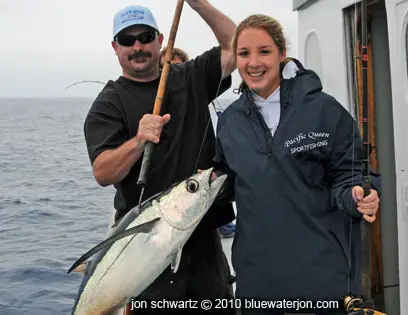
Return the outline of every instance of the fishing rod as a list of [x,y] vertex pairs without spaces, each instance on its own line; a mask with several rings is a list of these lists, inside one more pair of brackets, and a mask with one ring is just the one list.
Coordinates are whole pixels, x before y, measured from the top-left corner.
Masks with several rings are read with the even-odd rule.
[[[361,0],[361,55],[359,58],[361,62],[362,76],[362,125],[363,135],[364,157],[363,162],[364,162],[362,186],[364,191],[364,197],[369,196],[371,187],[370,168],[369,122],[368,101],[368,53],[367,8],[367,0]],[[362,295],[361,299],[350,294],[344,300],[344,307],[348,315],[387,315],[376,310],[374,303],[371,299],[371,232],[369,222],[362,221],[361,233],[362,251],[362,285],[361,287]]]
[[[363,133],[364,157],[363,182],[364,196],[365,197],[370,194],[371,185],[370,174],[370,164],[369,160],[370,156],[369,143],[369,124],[368,101],[368,59],[367,36],[367,0],[362,0],[361,5],[361,54],[362,76],[362,123]],[[363,222],[362,227],[362,255],[363,259],[362,264],[362,296],[368,299],[371,299],[371,291],[370,270],[371,260],[370,226],[369,222]]]
[[[168,44],[165,56],[165,61],[163,65],[161,77],[155,102],[153,111],[153,115],[159,115],[167,82],[168,74],[169,73],[172,56],[173,49],[176,36],[181,15],[184,3],[184,0],[178,0],[174,15],[169,37]],[[144,153],[141,168],[138,179],[137,184],[142,187],[142,188],[139,200],[139,207],[140,207],[142,200],[147,179],[147,172],[149,168],[153,151],[154,151],[155,145],[153,142],[147,142],[144,149]]]

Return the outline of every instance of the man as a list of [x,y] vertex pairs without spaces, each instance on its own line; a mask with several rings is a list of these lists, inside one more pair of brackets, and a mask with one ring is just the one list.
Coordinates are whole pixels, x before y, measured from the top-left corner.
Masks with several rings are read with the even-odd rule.
[[[114,204],[116,211],[116,221],[138,204],[141,190],[137,184],[145,144],[150,141],[157,144],[152,156],[151,164],[147,174],[147,183],[144,195],[144,200],[167,188],[174,182],[185,179],[199,169],[206,169],[212,166],[212,159],[215,153],[215,137],[212,129],[207,127],[210,118],[208,104],[231,86],[231,73],[235,68],[233,58],[229,56],[229,44],[236,28],[234,23],[205,0],[185,0],[189,5],[203,18],[213,31],[219,43],[219,47],[214,47],[182,65],[171,65],[160,115],[151,115],[160,79],[159,55],[163,39],[152,13],[148,8],[140,6],[128,6],[115,14],[112,46],[122,68],[122,75],[115,81],[110,80],[96,98],[86,118],[84,130],[88,151],[96,181],[102,186],[114,185],[116,189]],[[217,228],[235,219],[232,206],[221,207],[214,204],[184,247],[178,272],[174,274],[168,269],[144,292],[139,296],[137,300],[168,299],[177,300],[227,298],[232,296],[228,280],[228,263],[224,254]],[[140,310],[136,313],[161,314],[160,310]]]

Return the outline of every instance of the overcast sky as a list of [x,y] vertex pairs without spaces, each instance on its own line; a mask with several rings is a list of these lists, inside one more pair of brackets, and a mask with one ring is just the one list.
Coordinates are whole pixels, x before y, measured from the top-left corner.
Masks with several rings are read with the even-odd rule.
[[[84,80],[97,80],[105,82],[110,79],[116,79],[122,72],[111,45],[113,17],[115,12],[128,5],[137,4],[148,6],[155,16],[158,24],[165,37],[166,45],[177,1],[171,0],[0,0],[0,36],[2,43],[0,63],[0,97],[95,97],[103,85],[92,83],[80,84],[65,90],[70,84]],[[273,16],[283,24],[289,44],[288,54],[297,58],[297,13],[292,11],[292,0],[210,0],[210,2],[237,23],[249,15],[255,13],[261,13]],[[184,49],[193,57],[217,44],[215,37],[205,22],[185,3],[176,39],[175,46]],[[233,87],[239,84],[238,75],[236,71],[233,76]]]

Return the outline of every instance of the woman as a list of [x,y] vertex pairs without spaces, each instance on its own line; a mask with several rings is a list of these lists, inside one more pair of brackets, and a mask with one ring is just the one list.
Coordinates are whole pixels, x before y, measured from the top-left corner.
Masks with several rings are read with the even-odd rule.
[[[232,259],[236,275],[236,297],[241,298],[276,300],[340,301],[350,292],[358,295],[360,291],[361,274],[360,257],[360,222],[362,218],[373,223],[378,207],[378,175],[372,174],[372,191],[364,200],[361,186],[363,162],[362,156],[363,148],[357,125],[351,115],[331,96],[323,92],[320,80],[314,72],[303,68],[300,62],[294,59],[286,59],[286,44],[281,25],[272,18],[260,14],[250,16],[238,26],[232,47],[239,73],[243,80],[240,88],[241,96],[223,112],[218,121],[217,130],[217,153],[215,161],[218,168],[230,174],[229,197],[235,199],[237,207],[237,228],[232,251]],[[282,309],[274,308],[274,312],[281,315]],[[252,314],[253,310],[244,310],[244,314]]]

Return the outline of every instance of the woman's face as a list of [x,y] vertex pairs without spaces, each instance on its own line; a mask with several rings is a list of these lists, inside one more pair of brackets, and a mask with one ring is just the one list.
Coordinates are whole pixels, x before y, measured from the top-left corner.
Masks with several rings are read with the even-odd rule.
[[286,51],[280,52],[278,47],[275,42],[265,30],[258,28],[249,28],[242,31],[238,38],[237,43],[236,59],[237,61],[237,68],[241,77],[245,82],[249,88],[265,99],[280,85],[280,63],[283,62],[286,56]]

